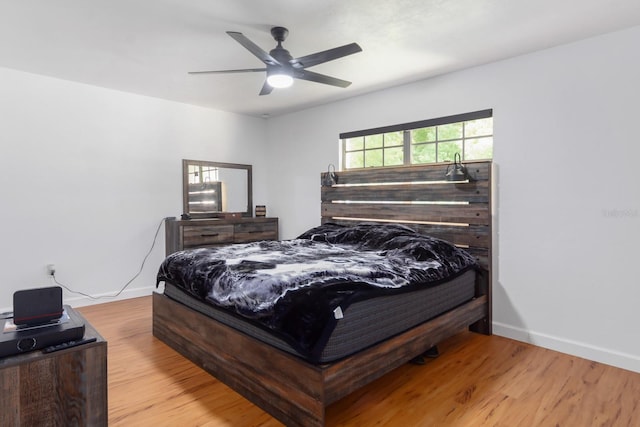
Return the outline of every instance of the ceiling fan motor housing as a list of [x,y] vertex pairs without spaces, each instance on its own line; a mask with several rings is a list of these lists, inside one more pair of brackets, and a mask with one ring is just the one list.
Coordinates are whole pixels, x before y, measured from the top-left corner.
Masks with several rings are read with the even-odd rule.
[[285,49],[280,46],[278,46],[270,51],[269,54],[275,59],[283,66],[285,66],[289,65],[289,61],[293,58],[289,52],[289,51]]
[[287,28],[278,26],[276,27],[272,27],[270,31],[273,38],[279,43],[284,41],[288,35],[289,32]]

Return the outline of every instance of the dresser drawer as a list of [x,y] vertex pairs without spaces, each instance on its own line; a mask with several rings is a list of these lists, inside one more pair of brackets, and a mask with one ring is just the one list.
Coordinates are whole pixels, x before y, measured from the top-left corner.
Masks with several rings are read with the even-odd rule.
[[278,218],[271,217],[247,218],[242,218],[201,219],[185,220],[166,220],[165,225],[165,243],[166,255],[185,249],[192,249],[202,247],[211,247],[237,243],[245,243],[263,240],[278,240]]
[[222,244],[233,243],[234,239],[234,225],[199,225],[195,226],[183,226],[183,248],[188,248],[208,246],[218,245]]
[[240,243],[264,240],[278,240],[278,223],[276,219],[264,221],[241,223],[235,224],[234,239],[234,243]]

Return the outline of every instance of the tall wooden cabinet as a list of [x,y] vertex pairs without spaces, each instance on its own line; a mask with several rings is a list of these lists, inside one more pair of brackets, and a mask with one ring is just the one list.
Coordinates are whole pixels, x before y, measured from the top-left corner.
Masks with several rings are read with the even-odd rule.
[[166,220],[165,227],[166,255],[180,250],[201,247],[210,247],[236,243],[245,243],[262,240],[278,240],[278,218],[258,217],[253,218],[247,217],[242,218],[216,219]]

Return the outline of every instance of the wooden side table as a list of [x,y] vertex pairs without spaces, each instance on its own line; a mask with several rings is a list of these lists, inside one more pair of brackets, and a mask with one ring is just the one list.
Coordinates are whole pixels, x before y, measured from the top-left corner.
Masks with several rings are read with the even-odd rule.
[[85,338],[97,337],[95,342],[46,354],[39,350],[8,357],[0,358],[0,417],[2,426],[107,426],[108,420],[107,393],[107,342],[76,310],[68,309],[69,315],[85,323]]

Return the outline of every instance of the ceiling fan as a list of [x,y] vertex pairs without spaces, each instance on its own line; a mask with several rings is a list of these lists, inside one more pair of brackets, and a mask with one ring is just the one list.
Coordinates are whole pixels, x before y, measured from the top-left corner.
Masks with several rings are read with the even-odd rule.
[[240,32],[229,31],[226,33],[247,49],[265,64],[267,68],[258,68],[212,71],[193,71],[188,74],[242,73],[247,72],[266,72],[267,77],[259,95],[267,95],[275,88],[281,88],[290,86],[295,78],[345,88],[349,86],[351,82],[307,70],[307,68],[363,51],[357,43],[353,43],[327,50],[296,58],[292,57],[288,50],[282,48],[282,43],[286,38],[289,32],[285,27],[272,27],[271,34],[278,45],[268,53],[254,43]]

